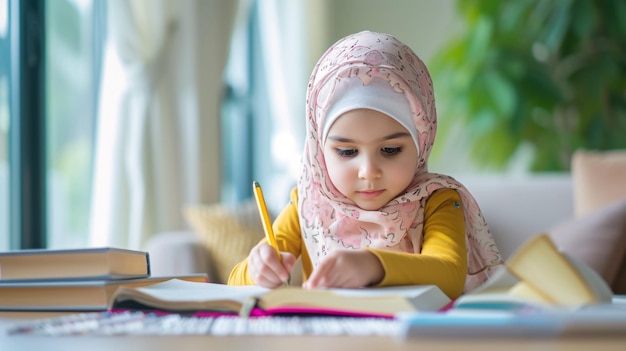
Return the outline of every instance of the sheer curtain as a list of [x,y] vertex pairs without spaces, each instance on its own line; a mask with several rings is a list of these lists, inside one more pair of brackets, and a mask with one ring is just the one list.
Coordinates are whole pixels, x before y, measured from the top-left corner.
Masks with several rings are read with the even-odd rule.
[[93,247],[106,245],[140,249],[150,235],[156,232],[184,228],[185,224],[181,212],[182,206],[187,203],[210,203],[220,201],[220,162],[219,107],[223,86],[223,72],[226,62],[232,26],[239,1],[210,0],[108,0],[108,39],[106,45],[98,119],[90,227],[90,240]]
[[270,211],[277,213],[289,199],[289,192],[296,183],[304,134],[306,86],[310,69],[307,64],[308,47],[306,14],[307,4],[306,0],[242,0],[242,10],[238,18],[226,74],[229,93],[224,105],[223,123],[224,149],[232,156],[225,159],[225,175],[223,191],[223,200],[234,204],[251,196],[251,180],[261,181]]

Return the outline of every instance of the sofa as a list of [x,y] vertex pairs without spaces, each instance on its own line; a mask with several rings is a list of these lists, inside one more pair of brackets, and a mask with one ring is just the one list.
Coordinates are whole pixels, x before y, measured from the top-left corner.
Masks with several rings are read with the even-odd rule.
[[[619,153],[616,159],[624,164],[623,170],[613,167],[603,170],[603,163],[594,161],[607,159],[605,153],[581,152],[576,153],[572,163],[572,173],[535,173],[519,175],[493,174],[455,175],[456,179],[463,183],[475,197],[483,212],[502,255],[506,259],[531,236],[544,232],[548,233],[560,248],[571,253],[589,265],[603,277],[616,293],[626,293],[626,225],[626,153]],[[262,228],[254,202],[250,199],[235,208],[221,205],[190,205],[182,209],[191,227],[182,230],[158,233],[151,237],[145,248],[150,254],[153,275],[174,275],[201,272],[207,273],[211,281],[224,282],[231,267],[246,255],[250,248],[263,237]],[[301,281],[301,273],[297,267],[292,276],[296,282]],[[601,189],[604,185],[609,187],[605,190]]]

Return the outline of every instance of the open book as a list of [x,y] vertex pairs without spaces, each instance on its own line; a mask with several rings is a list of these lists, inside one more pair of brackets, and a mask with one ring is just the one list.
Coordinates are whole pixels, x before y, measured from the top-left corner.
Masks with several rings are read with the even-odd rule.
[[529,240],[513,254],[504,267],[495,273],[486,283],[465,295],[458,298],[452,305],[456,308],[519,309],[528,307],[551,308],[564,308],[577,309],[584,306],[611,302],[612,293],[608,285],[595,271],[585,264],[564,252],[560,252],[547,234],[539,234]]
[[452,302],[436,285],[346,289],[310,290],[294,287],[285,287],[271,289],[255,286],[231,286],[222,284],[189,282],[176,279],[146,287],[131,288],[123,287],[118,289],[112,298],[111,309],[152,310],[179,312],[200,312],[232,314],[255,316],[286,314],[305,314],[383,317],[392,318],[397,312],[420,311],[437,311]]

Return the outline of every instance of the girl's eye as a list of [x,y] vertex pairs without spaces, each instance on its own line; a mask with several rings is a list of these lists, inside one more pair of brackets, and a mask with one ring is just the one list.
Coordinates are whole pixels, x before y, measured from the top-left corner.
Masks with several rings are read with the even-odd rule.
[[384,155],[391,156],[398,154],[402,151],[402,148],[400,147],[384,147],[380,149]]
[[341,149],[337,148],[336,150],[337,154],[341,157],[352,157],[356,155],[357,154],[357,150],[355,149]]

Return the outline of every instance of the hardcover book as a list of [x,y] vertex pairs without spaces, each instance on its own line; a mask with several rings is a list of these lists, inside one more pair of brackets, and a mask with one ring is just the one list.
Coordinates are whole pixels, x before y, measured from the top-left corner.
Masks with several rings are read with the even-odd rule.
[[100,248],[62,249],[57,250],[45,249],[35,249],[0,252],[0,282],[50,279],[69,280],[74,279],[78,280],[93,279],[99,280],[108,279],[144,278],[150,276],[150,267],[149,256],[147,252],[116,248],[106,247]]
[[189,275],[154,277],[129,279],[89,280],[70,280],[66,281],[56,280],[40,281],[0,282],[0,311],[106,311],[116,290],[121,287],[134,288],[155,284],[176,278],[182,281],[204,283],[208,280],[207,274],[193,274]]

